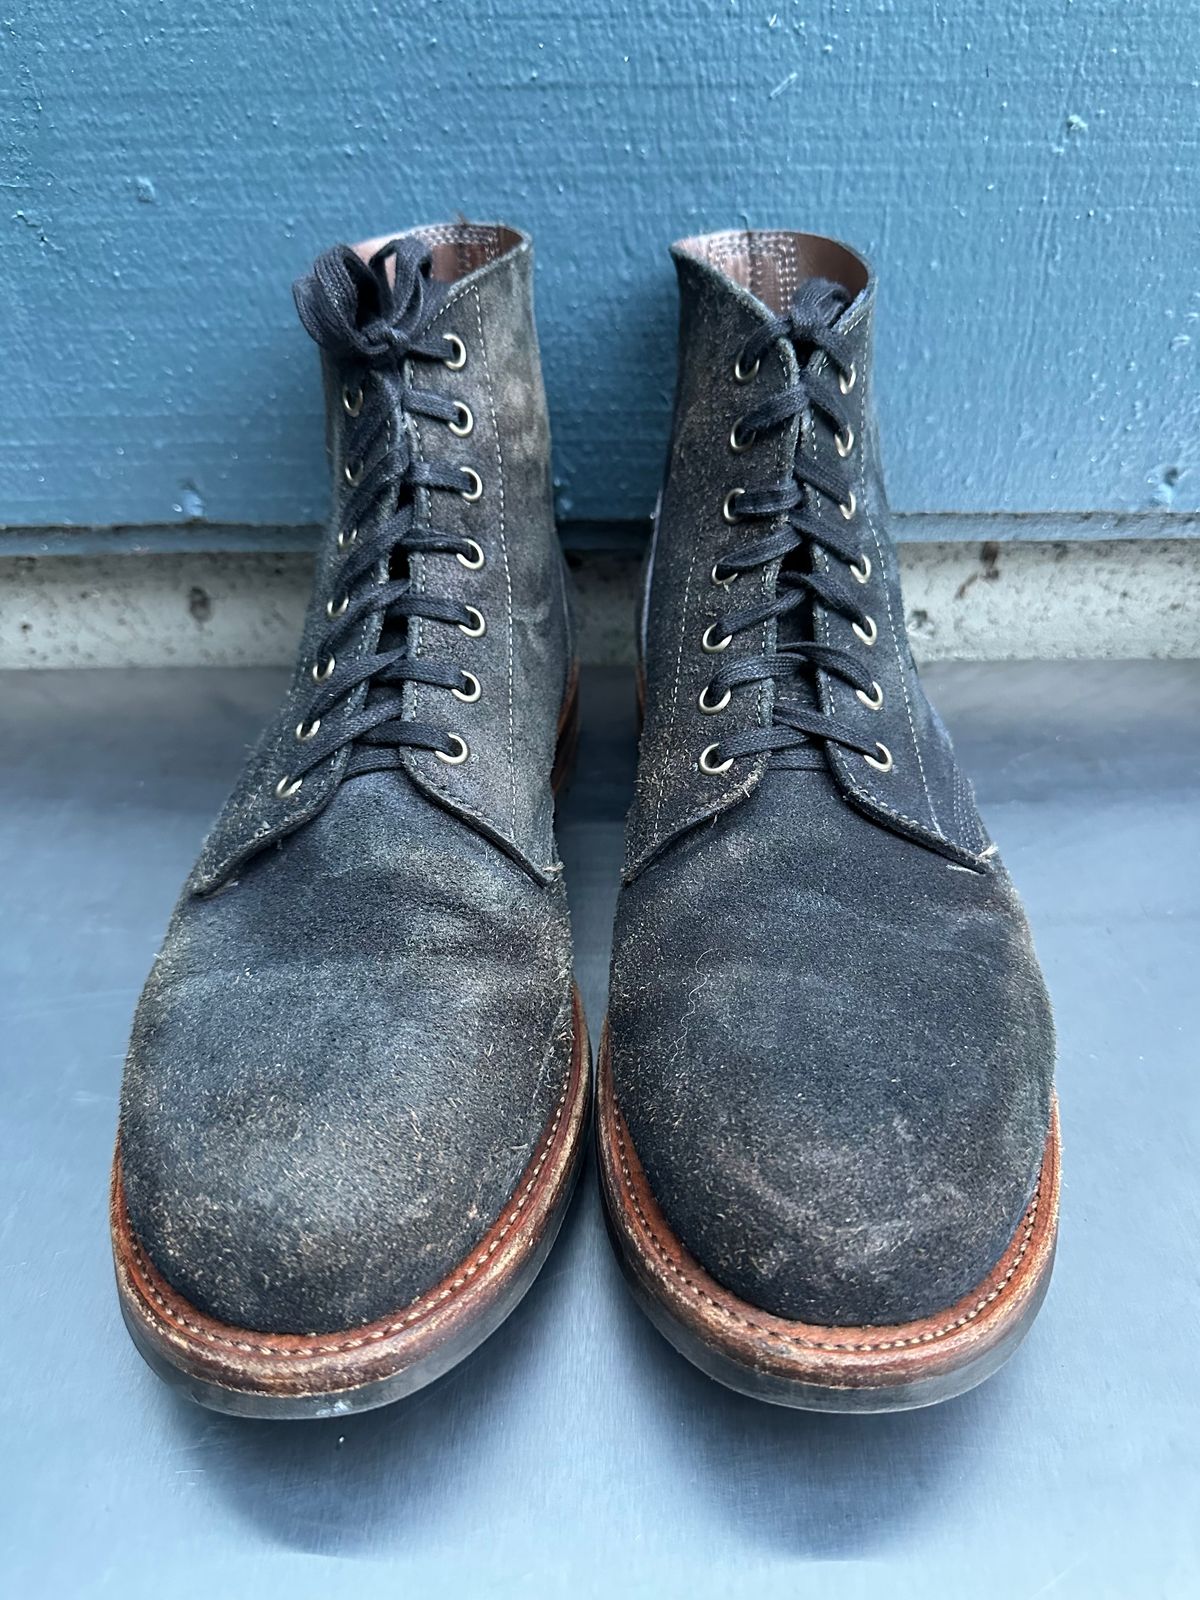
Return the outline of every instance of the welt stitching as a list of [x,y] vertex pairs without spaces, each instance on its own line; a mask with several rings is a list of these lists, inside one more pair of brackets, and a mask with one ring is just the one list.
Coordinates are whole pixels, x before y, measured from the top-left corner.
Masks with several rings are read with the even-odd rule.
[[820,1341],[797,1335],[784,1335],[765,1325],[730,1310],[707,1292],[700,1283],[673,1262],[657,1237],[639,1202],[630,1173],[621,1122],[617,1117],[615,1124],[621,1167],[627,1193],[649,1239],[669,1270],[697,1296],[722,1314],[775,1342],[817,1350],[855,1353],[881,1351],[928,1343],[954,1332],[974,1319],[1003,1293],[1016,1273],[1028,1249],[1031,1240],[1040,1199],[1042,1180],[1040,1175],[1033,1200],[1026,1214],[1024,1233],[1017,1254],[1000,1283],[967,1312],[943,1326],[919,1335],[868,1343]]
[[136,1238],[130,1230],[129,1237],[133,1253],[146,1276],[144,1288],[173,1324],[182,1326],[213,1344],[219,1344],[251,1354],[288,1357],[343,1353],[386,1338],[405,1329],[432,1307],[441,1304],[458,1293],[490,1258],[517,1222],[551,1150],[573,1078],[572,1072],[557,1106],[551,1126],[534,1170],[500,1231],[487,1247],[448,1285],[434,1294],[427,1294],[413,1303],[402,1318],[350,1340],[283,1348],[214,1333],[174,1311],[149,1280],[149,1265]]
[[516,806],[514,650],[513,640],[514,626],[513,595],[506,534],[506,516],[503,455],[483,326],[479,291],[476,285],[473,298],[483,364],[490,418],[492,422],[499,481],[499,533],[505,580],[506,598],[508,693],[508,758],[511,798],[511,830],[515,839],[517,829]]

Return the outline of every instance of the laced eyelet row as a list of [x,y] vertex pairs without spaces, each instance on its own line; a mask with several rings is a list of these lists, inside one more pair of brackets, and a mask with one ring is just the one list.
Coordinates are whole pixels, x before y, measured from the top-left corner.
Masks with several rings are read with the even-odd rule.
[[[469,759],[470,747],[459,734],[448,734],[451,751],[434,750],[434,755],[447,765],[461,765]],[[442,335],[452,351],[443,361],[448,370],[458,371],[465,367],[468,357],[467,347],[459,335],[447,332]],[[474,413],[465,402],[455,401],[455,418],[446,425],[458,437],[467,437],[474,431]],[[478,702],[483,691],[479,677],[461,668],[463,687],[449,690],[462,703]],[[456,560],[469,571],[483,568],[487,556],[477,540],[466,538],[467,552],[456,552]],[[345,414],[352,419],[360,416],[364,402],[363,385],[342,387],[341,402]],[[475,607],[465,606],[470,622],[456,625],[467,638],[481,638],[486,634],[486,617]],[[484,485],[479,472],[465,465],[462,470],[468,486],[459,493],[466,502],[475,503],[482,497]],[[304,779],[284,774],[274,785],[274,795],[280,799],[292,798],[303,786]],[[314,683],[326,683],[336,669],[336,656],[331,653],[326,659],[314,662],[309,672]],[[293,734],[299,743],[309,742],[319,733],[323,720],[319,717],[298,723]],[[343,477],[348,487],[357,487],[365,474],[365,463],[357,459],[343,464]],[[337,620],[349,609],[350,595],[326,602],[325,613],[330,620]],[[358,542],[358,528],[340,529],[336,542],[338,551],[344,554]]]
[[[733,758],[720,759],[719,743],[706,746],[698,758],[698,770],[710,776],[725,775],[733,766]],[[705,627],[700,641],[703,652],[713,655],[729,648],[733,634],[723,632],[718,622]],[[744,417],[734,421],[727,440],[731,452],[741,454],[751,449],[756,439],[755,431],[746,427]],[[700,712],[712,716],[727,708],[733,693],[727,689],[717,700],[712,697],[712,684],[702,689],[697,700]],[[846,460],[854,451],[858,440],[854,427],[847,423],[834,432],[834,445],[839,457]],[[863,645],[873,647],[878,637],[878,625],[869,613],[852,622],[851,628]],[[731,525],[741,521],[736,504],[748,491],[740,486],[727,491],[721,507],[722,521]],[[877,713],[884,705],[884,690],[877,680],[872,680],[870,690],[855,689],[856,698],[866,709]],[[739,352],[732,369],[737,384],[748,384],[761,370],[761,357],[748,364]],[[863,754],[863,760],[880,773],[893,770],[894,760],[888,747],[877,741],[875,755]],[[870,557],[864,554],[846,563],[854,581],[864,586],[870,581],[873,569]],[[844,397],[853,391],[859,379],[855,362],[837,376],[838,389]],[[729,589],[741,575],[735,570],[722,577],[722,561],[714,563],[710,575],[713,586]],[[837,505],[841,516],[849,522],[857,515],[858,499],[852,488],[846,500]]]

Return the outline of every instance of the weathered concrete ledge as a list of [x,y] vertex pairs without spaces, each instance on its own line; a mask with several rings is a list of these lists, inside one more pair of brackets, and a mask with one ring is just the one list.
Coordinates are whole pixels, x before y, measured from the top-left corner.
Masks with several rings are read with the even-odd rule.
[[[907,621],[917,659],[1170,658],[1200,656],[1200,540],[1118,539],[1002,542],[921,541],[901,543]],[[0,668],[44,667],[280,664],[292,658],[310,582],[311,557],[303,552],[173,551],[156,554],[25,555],[0,557]],[[632,660],[639,565],[637,549],[576,548],[569,555],[580,591],[583,659],[607,664]]]

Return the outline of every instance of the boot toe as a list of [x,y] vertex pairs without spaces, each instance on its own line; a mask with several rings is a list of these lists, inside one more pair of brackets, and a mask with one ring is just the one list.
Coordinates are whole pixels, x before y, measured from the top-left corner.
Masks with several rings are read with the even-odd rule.
[[[448,817],[421,820],[420,852],[404,850],[403,816],[395,819],[377,857],[370,838],[328,813],[282,852],[264,854],[226,894],[181,904],[139,1007],[124,1087],[120,1144],[125,1199],[134,1236],[167,1282],[200,1311],[234,1327],[269,1332],[330,1332],[375,1320],[418,1298],[458,1264],[501,1213],[537,1146],[569,1071],[573,1039],[566,906]],[[397,866],[407,859],[434,866],[419,882]],[[456,859],[436,871],[440,829]]]
[[[1035,1188],[1049,1123],[1053,1035],[1048,1003],[1018,902],[1006,878],[952,872],[932,853],[891,836],[873,843],[875,869],[869,878],[854,870],[855,830],[872,826],[844,811],[837,823],[844,854],[810,824],[809,845],[790,843],[787,827],[755,829],[763,851],[732,863],[718,823],[625,890],[610,1017],[614,1089],[642,1166],[670,1227],[712,1277],[747,1303],[783,1317],[826,1326],[884,1325],[912,1321],[951,1306],[986,1277],[1017,1229]],[[736,871],[737,892],[720,892]]]

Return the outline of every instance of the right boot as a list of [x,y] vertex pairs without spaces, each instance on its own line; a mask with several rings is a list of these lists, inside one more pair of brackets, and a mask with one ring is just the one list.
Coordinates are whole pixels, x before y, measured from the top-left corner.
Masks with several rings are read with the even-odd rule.
[[111,1193],[112,1234],[122,1314],[140,1351],[160,1374],[216,1410],[268,1417],[323,1416],[365,1409],[412,1392],[464,1358],[515,1306],[549,1251],[577,1175],[589,1085],[586,1029],[572,971],[567,902],[553,833],[554,789],[574,731],[575,680],[566,575],[553,521],[548,428],[532,313],[530,241],[509,227],[448,224],[324,253],[294,289],[301,320],[322,351],[335,492],[296,668],[281,709],[259,743],[185,887],[137,1010],[125,1075]]

